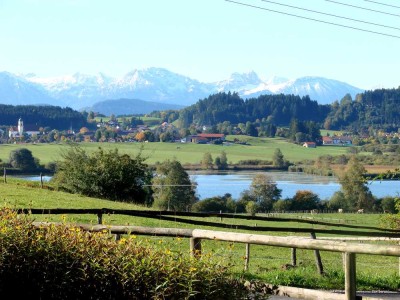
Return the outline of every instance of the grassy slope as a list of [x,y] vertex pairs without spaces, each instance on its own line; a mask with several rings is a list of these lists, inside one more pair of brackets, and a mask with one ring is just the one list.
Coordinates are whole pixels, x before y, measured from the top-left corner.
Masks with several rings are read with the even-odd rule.
[[[253,138],[241,136],[240,139],[248,141],[249,145],[232,145],[228,146],[214,145],[206,145],[175,143],[81,143],[81,146],[90,151],[97,149],[99,147],[106,149],[111,149],[118,148],[121,153],[127,153],[131,155],[138,153],[141,147],[144,149],[143,154],[148,157],[147,162],[151,164],[158,161],[175,158],[183,163],[198,164],[201,160],[205,152],[210,152],[214,158],[219,155],[223,149],[227,154],[228,162],[236,163],[240,160],[252,159],[271,160],[274,152],[276,148],[280,148],[285,158],[292,162],[297,162],[306,159],[314,159],[321,155],[329,154],[332,155],[339,155],[347,152],[347,147],[318,147],[314,149],[305,148],[285,141],[279,138]],[[35,157],[39,158],[41,163],[45,164],[58,159],[62,150],[68,147],[64,144],[32,144],[4,145],[0,145],[0,160],[7,161],[11,151],[22,147],[30,149]],[[227,138],[233,140],[233,135]]]
[[[286,248],[269,247],[252,245],[249,273],[245,276],[257,278],[272,283],[296,286],[327,288],[338,289],[343,288],[344,276],[342,272],[342,258],[340,253],[321,252],[322,260],[327,274],[322,277],[317,274],[312,251],[298,250],[298,268],[286,269],[281,268],[290,262],[290,249]],[[124,203],[120,203],[74,195],[37,188],[37,184],[11,179],[8,184],[0,183],[1,204],[13,207],[23,208],[103,208],[146,209],[143,207]],[[398,275],[398,258],[392,257],[357,255],[357,263],[358,289],[400,289],[400,279]],[[227,243],[215,241],[202,241],[203,253],[208,253],[219,256],[221,260],[225,260],[230,262],[234,271],[241,274],[243,269],[243,259],[245,252],[245,245],[238,243]],[[321,214],[319,215],[301,215],[302,218],[313,218],[331,222],[378,226],[380,215],[334,214]],[[171,222],[141,218],[112,215],[103,216],[104,223],[119,225],[126,224],[144,226],[185,228],[194,226]],[[58,216],[34,215],[35,220],[61,221],[64,217],[70,222],[96,223],[95,215],[66,216]],[[168,245],[172,248],[177,247],[188,249],[188,241],[177,244],[175,239],[156,237],[137,237],[152,241],[156,244]],[[299,226],[311,226],[295,223],[257,222],[257,226],[283,226],[288,227]],[[221,221],[217,218],[208,221],[223,222],[231,224],[241,224],[254,225],[254,221],[238,220],[225,220]],[[268,234],[295,236],[291,232],[285,233],[270,232]],[[215,228],[196,226],[200,228],[212,230]],[[214,230],[227,231],[227,229],[216,228]],[[233,228],[229,231],[238,231]],[[319,226],[320,229],[326,226]]]

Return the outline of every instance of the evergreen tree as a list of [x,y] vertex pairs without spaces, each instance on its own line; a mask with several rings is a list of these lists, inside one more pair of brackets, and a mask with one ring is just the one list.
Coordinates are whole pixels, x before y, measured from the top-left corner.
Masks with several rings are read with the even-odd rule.
[[273,159],[273,165],[280,168],[284,167],[286,164],[284,160],[284,157],[280,149],[278,148],[276,148],[274,153],[273,156],[272,161]]

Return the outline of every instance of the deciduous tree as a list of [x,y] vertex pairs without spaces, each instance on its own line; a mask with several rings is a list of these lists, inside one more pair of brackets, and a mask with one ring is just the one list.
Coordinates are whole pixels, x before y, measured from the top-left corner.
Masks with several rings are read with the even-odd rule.
[[179,162],[175,160],[172,161],[168,160],[157,166],[156,175],[152,181],[152,185],[154,193],[154,202],[155,206],[163,210],[184,211],[190,211],[192,206],[197,200],[195,193],[196,185],[192,183],[188,174]]
[[250,188],[250,193],[255,199],[258,206],[261,211],[268,211],[272,209],[274,203],[280,198],[282,190],[277,188],[277,184],[273,181],[271,177],[264,174],[257,174],[253,179]]

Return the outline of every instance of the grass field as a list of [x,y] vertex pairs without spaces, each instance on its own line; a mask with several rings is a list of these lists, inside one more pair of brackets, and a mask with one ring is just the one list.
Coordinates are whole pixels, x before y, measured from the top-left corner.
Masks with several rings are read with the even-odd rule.
[[[244,273],[243,269],[245,250],[245,244],[213,241],[203,241],[202,246],[203,253],[213,255],[231,265],[232,271],[238,276],[262,280],[270,283],[313,288],[330,289],[343,289],[344,277],[342,269],[342,258],[340,253],[326,252],[321,253],[325,276],[317,275],[313,251],[307,250],[298,250],[298,267],[290,268],[291,249],[285,248],[252,245],[249,271]],[[38,188],[38,184],[14,179],[10,179],[8,184],[0,183],[0,192],[2,205],[14,208],[105,208],[123,209],[148,209],[141,206],[115,202],[52,191]],[[357,267],[358,289],[363,290],[389,289],[393,290],[400,289],[399,264],[398,258],[394,257],[357,255]],[[206,221],[219,222],[224,222],[232,225],[231,230],[201,226],[194,226],[170,221],[115,215],[106,215],[102,218],[105,224],[120,225],[130,225],[177,228],[198,228],[223,231],[246,232],[234,229],[235,225],[244,224],[254,226],[254,221],[234,219],[221,220],[217,218],[211,218]],[[310,218],[335,223],[345,223],[355,225],[379,226],[381,216],[376,214],[324,214],[312,215],[306,214],[300,215],[288,214],[279,216]],[[189,254],[189,241],[185,239],[153,237],[137,237],[138,241],[143,240],[175,251],[185,249]],[[97,219],[96,215],[70,215],[66,216],[58,215],[51,216],[45,215],[34,215],[33,219],[43,221],[58,221],[65,220],[72,223],[96,223]],[[257,221],[257,226],[311,227],[311,225],[294,222],[285,222]],[[264,234],[294,236],[292,232],[280,233],[272,231]],[[313,225],[313,228],[327,228],[327,226]],[[306,236],[306,234],[296,234]]]
[[[315,159],[319,156],[328,154],[333,155],[338,155],[347,153],[348,148],[344,147],[324,146],[318,147],[314,149],[303,147],[286,141],[280,138],[253,138],[241,135],[240,139],[249,143],[246,145],[232,144],[228,146],[203,144],[183,143],[81,143],[80,145],[89,151],[93,151],[99,147],[106,149],[111,149],[118,148],[121,153],[126,153],[132,155],[137,154],[143,146],[143,154],[148,157],[147,162],[151,164],[174,158],[185,164],[198,164],[202,160],[204,153],[210,152],[214,158],[219,155],[223,151],[227,152],[228,163],[236,163],[241,160],[255,159],[266,160],[271,160],[275,149],[280,148],[286,160],[293,162],[297,162],[308,159]],[[70,147],[64,144],[2,144],[0,147],[0,159],[4,161],[8,161],[10,151],[20,148],[27,148],[32,151],[34,157],[39,158],[41,163],[44,164],[59,159],[61,151]],[[233,140],[234,136],[228,136],[228,140]]]

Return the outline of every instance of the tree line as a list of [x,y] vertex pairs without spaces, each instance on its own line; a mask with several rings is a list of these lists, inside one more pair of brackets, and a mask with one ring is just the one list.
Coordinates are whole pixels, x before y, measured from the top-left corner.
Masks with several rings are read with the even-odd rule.
[[88,125],[86,118],[83,114],[68,107],[64,108],[57,106],[45,106],[23,105],[18,105],[16,106],[0,104],[0,125],[11,125],[16,126],[19,118],[23,119],[25,125],[31,125],[37,127],[49,127],[53,129],[63,130],[71,128],[76,129]]
[[294,95],[263,95],[245,100],[240,97],[238,93],[222,92],[211,95],[184,109],[176,111],[155,112],[151,115],[162,117],[164,121],[170,122],[178,120],[181,128],[190,128],[195,125],[207,125],[213,127],[213,131],[224,132],[232,132],[234,128],[244,124],[240,130],[245,134],[251,133],[252,129],[249,122],[255,126],[261,135],[268,136],[274,135],[276,131],[276,126],[288,126],[293,119],[303,122],[313,122],[326,129],[333,130],[347,129],[361,133],[368,131],[371,127],[383,129],[390,131],[397,131],[400,124],[400,88],[395,89],[379,89],[358,94],[354,99],[348,94],[329,105],[322,105],[306,96],[302,97]]

